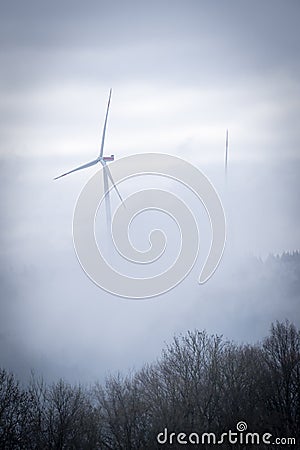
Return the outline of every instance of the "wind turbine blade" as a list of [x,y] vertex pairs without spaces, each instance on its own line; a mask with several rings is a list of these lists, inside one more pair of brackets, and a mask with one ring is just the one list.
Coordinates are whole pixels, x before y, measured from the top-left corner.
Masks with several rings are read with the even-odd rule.
[[110,171],[105,161],[101,160],[100,161],[103,166],[105,172],[108,176],[109,177],[111,182],[117,193],[122,203],[123,203],[123,200],[119,191],[114,181]]
[[104,145],[106,129],[107,122],[109,109],[111,97],[112,91],[112,89],[110,89],[109,97],[108,102],[106,114],[105,119],[103,130],[101,146],[100,153],[100,155],[98,156],[102,157],[103,155]]
[[54,178],[54,180],[58,179],[74,172],[77,171],[81,170],[94,165],[100,161],[97,159],[90,162],[76,168],[61,175]]

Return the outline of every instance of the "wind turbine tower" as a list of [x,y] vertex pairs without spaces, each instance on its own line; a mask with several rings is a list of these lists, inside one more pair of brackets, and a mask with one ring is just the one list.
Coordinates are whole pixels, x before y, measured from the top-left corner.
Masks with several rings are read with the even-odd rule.
[[228,128],[226,131],[226,138],[225,155],[225,174],[227,180],[227,176],[228,162]]

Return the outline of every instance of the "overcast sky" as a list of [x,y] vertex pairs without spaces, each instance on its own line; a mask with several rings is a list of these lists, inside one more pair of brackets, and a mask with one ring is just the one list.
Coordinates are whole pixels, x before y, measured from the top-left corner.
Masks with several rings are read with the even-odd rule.
[[[249,304],[236,308],[237,298],[225,304],[216,294],[209,306],[202,298],[202,288],[195,283],[205,256],[201,253],[200,260],[184,283],[164,296],[140,302],[115,298],[92,284],[78,264],[73,248],[71,228],[75,202],[84,184],[97,169],[91,168],[53,183],[52,177],[94,158],[98,153],[109,88],[113,88],[105,151],[119,158],[136,153],[161,152],[182,157],[201,169],[213,181],[223,201],[228,222],[229,244],[218,274],[209,281],[206,291],[215,285],[217,290],[227,265],[238,268],[237,259],[250,254],[265,257],[269,254],[299,249],[299,191],[300,33],[299,28],[300,6],[298,0],[198,1],[117,1],[0,2],[0,71],[1,249],[2,280],[0,348],[3,364],[12,368],[23,376],[33,367],[49,378],[63,376],[73,379],[90,380],[114,370],[126,370],[156,358],[165,341],[169,342],[173,334],[197,327],[224,334],[229,338],[254,341],[264,335],[271,320],[294,317],[295,312],[279,302],[268,315],[267,305]],[[225,133],[229,128],[229,168],[227,185],[223,177]],[[140,181],[122,187],[126,194],[142,187]],[[263,307],[264,317],[255,328],[252,323],[261,315]],[[193,209],[197,209],[194,199],[189,199]],[[169,189],[179,192],[173,184]]]

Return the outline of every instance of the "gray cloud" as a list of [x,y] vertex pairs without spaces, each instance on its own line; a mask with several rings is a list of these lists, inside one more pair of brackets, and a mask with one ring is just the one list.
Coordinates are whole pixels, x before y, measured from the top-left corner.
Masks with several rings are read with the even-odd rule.
[[35,84],[44,80],[48,82],[64,79],[79,79],[88,83],[97,79],[115,83],[125,79],[137,80],[143,78],[172,83],[176,82],[197,84],[216,82],[236,83],[240,77],[242,83],[252,74],[261,74],[272,77],[274,71],[291,73],[299,68],[299,58],[294,58],[299,52],[299,31],[298,27],[299,3],[290,1],[288,6],[280,1],[253,2],[243,3],[233,1],[225,3],[191,1],[186,3],[176,2],[127,2],[126,7],[120,2],[89,2],[84,5],[80,2],[64,2],[42,5],[38,2],[27,2],[21,5],[10,2],[2,6],[1,22],[2,52],[6,69],[3,75],[7,82]]

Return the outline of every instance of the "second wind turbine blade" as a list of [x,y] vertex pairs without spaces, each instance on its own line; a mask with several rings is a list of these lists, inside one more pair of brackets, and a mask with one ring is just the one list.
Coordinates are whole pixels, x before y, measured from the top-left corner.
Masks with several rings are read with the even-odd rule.
[[54,180],[58,179],[74,172],[77,171],[81,170],[94,165],[98,162],[99,162],[98,159],[97,159],[90,162],[80,166],[65,173],[61,175],[54,178]]

